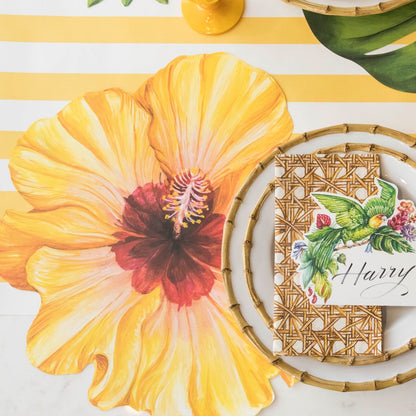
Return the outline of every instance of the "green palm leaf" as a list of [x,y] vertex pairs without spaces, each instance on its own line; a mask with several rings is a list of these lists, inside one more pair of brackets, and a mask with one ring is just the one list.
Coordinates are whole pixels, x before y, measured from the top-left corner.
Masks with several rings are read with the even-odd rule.
[[308,266],[304,265],[306,266],[298,270],[302,270],[302,279],[303,287],[305,288],[308,286],[312,279],[314,274],[314,270],[313,266],[309,265]]
[[[88,7],[94,6],[95,5],[103,1],[104,0],[87,0],[87,3]],[[132,2],[134,0],[121,0],[121,3],[125,6],[129,6]],[[162,4],[168,4],[168,0],[155,0],[158,2]]]
[[375,78],[382,83],[392,88],[407,92],[416,92],[416,42],[390,52],[383,53],[369,54],[398,40],[416,31],[416,1],[388,12],[374,15],[353,17],[345,16],[330,16],[304,11],[305,16],[311,29],[320,42],[329,49],[339,55],[355,62],[361,66]]
[[88,0],[88,7],[90,7],[99,3],[104,0]]
[[394,231],[391,227],[387,226],[383,226],[376,230],[373,234],[370,239],[370,244],[375,250],[387,252],[392,255],[394,251],[401,253],[412,253],[415,251],[412,247],[398,232]]

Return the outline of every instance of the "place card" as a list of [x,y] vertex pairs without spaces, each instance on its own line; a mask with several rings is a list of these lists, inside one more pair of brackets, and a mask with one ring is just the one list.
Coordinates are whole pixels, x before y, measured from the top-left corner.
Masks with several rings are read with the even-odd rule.
[[376,178],[375,183],[378,189],[377,195],[368,198],[362,203],[355,198],[343,196],[338,192],[329,193],[315,192],[310,195],[320,207],[315,213],[315,218],[309,230],[302,240],[295,241],[292,247],[292,257],[299,265],[300,283],[312,304],[321,304],[340,305],[344,304],[396,306],[416,306],[416,217],[414,202],[399,199],[397,186],[392,183]]

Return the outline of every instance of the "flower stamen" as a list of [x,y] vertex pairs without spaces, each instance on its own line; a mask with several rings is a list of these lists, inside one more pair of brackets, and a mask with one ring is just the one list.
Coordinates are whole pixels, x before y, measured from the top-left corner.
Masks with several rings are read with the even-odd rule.
[[164,219],[171,219],[174,223],[174,234],[175,238],[179,238],[182,228],[188,228],[188,224],[199,224],[205,217],[204,213],[209,210],[207,202],[209,193],[211,193],[211,186],[209,181],[205,178],[205,174],[198,168],[184,170],[173,178],[169,190],[169,195],[164,198],[166,204],[162,209],[167,212]]

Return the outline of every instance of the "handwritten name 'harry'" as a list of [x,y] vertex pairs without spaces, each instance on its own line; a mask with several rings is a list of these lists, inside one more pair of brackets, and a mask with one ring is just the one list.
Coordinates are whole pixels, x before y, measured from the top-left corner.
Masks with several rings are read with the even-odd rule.
[[361,297],[371,299],[382,297],[390,293],[400,291],[399,296],[405,296],[410,292],[404,281],[412,275],[416,280],[416,264],[408,267],[382,267],[375,269],[368,268],[367,262],[357,266],[352,263],[349,264],[346,271],[337,274],[332,277],[332,280],[341,279],[340,285],[358,286],[362,289],[360,295]]

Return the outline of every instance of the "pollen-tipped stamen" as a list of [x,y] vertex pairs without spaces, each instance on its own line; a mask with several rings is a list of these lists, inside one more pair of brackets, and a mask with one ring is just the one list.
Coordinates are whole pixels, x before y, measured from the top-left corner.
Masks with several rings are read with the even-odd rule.
[[205,179],[205,176],[201,170],[197,168],[193,168],[188,170],[184,170],[173,178],[170,185],[169,194],[164,199],[166,204],[162,209],[167,212],[164,219],[171,219],[174,223],[174,232],[175,238],[179,238],[182,228],[188,228],[188,223],[192,224],[199,223],[205,218],[204,213],[209,210],[207,202],[208,195],[211,191],[211,186],[209,181]]

